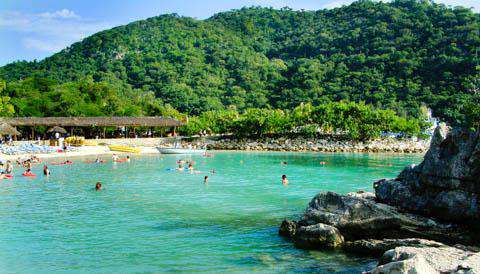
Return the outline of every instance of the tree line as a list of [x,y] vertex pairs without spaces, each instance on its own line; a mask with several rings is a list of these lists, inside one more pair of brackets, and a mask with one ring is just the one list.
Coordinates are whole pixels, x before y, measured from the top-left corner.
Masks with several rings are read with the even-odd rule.
[[362,140],[379,138],[383,134],[394,133],[401,137],[421,136],[430,124],[425,119],[409,117],[401,117],[391,110],[376,109],[362,102],[358,103],[341,101],[342,102],[332,102],[315,106],[308,104],[302,104],[290,110],[250,108],[240,112],[236,110],[210,111],[204,112],[198,116],[190,117],[186,126],[181,128],[181,133],[186,135],[215,134],[232,134],[238,137],[256,137],[268,135],[287,135],[291,134],[309,137],[316,137],[320,134],[336,135],[353,140]]

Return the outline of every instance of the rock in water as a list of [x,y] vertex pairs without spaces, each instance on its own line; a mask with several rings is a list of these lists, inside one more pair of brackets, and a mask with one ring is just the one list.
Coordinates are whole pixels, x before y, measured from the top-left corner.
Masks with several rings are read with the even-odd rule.
[[359,254],[380,256],[389,250],[393,249],[397,247],[406,246],[422,248],[425,247],[443,247],[447,246],[438,242],[422,239],[414,238],[408,238],[406,239],[384,239],[380,240],[374,239],[365,239],[348,242],[345,242],[344,249],[346,251],[355,253]]
[[375,192],[378,201],[384,203],[395,206],[408,211],[435,217],[442,220],[460,223],[478,224],[480,220],[480,131],[475,132],[464,129],[456,129],[450,130],[444,126],[438,126],[432,139],[430,148],[426,154],[422,163],[417,166],[410,166],[404,169],[395,180],[380,180],[374,184]]
[[344,238],[340,233],[338,229],[332,226],[318,223],[320,224],[305,226],[298,227],[294,236],[295,241],[295,245],[302,248],[311,249],[318,249],[322,248],[329,249],[333,249],[342,246],[344,242]]
[[[429,218],[411,214],[399,212],[395,207],[384,204],[377,203],[370,198],[364,198],[350,194],[346,195],[342,195],[332,192],[321,192],[315,196],[309,204],[302,219],[297,222],[296,232],[303,226],[315,225],[320,223],[336,227],[340,232],[347,242],[359,239],[377,239],[390,238],[394,235],[399,238],[423,238],[452,243],[461,242],[469,242],[469,239],[463,239],[466,235],[449,225],[439,223]],[[297,237],[293,237],[293,242],[300,240],[301,235],[297,235]],[[362,195],[366,197],[370,195]]]

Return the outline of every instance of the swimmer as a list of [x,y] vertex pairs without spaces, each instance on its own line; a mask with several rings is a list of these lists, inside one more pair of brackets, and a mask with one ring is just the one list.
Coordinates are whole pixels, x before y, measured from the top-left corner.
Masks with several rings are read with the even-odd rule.
[[95,163],[100,163],[101,162],[99,158],[98,157],[95,159]]
[[178,168],[175,169],[178,171],[183,171],[184,169],[182,165],[180,164],[179,163]]
[[281,164],[282,165],[286,165],[289,164],[285,161],[282,161]]
[[321,160],[320,165],[326,165],[328,163],[324,161],[322,161]]
[[130,162],[130,158],[127,154],[126,158],[126,162]]
[[118,160],[118,156],[115,154],[113,154],[112,157],[112,159],[114,162]]
[[209,172],[212,174],[215,174],[216,173],[215,169],[213,169]]
[[24,173],[26,175],[31,175],[32,174],[31,169],[27,169]]
[[204,184],[208,184],[208,180],[209,178],[210,177],[206,176],[204,178]]
[[102,185],[101,182],[97,182],[95,186],[95,190],[98,191],[100,191],[102,189]]
[[49,176],[50,175],[50,171],[47,166],[48,165],[44,165],[43,172],[45,176]]
[[188,166],[188,170],[191,171],[195,170],[194,169],[192,164],[190,163]]
[[73,164],[73,162],[69,160],[67,160],[63,163],[66,164]]
[[282,175],[282,183],[283,185],[287,185],[288,184],[288,180],[286,176],[287,175]]

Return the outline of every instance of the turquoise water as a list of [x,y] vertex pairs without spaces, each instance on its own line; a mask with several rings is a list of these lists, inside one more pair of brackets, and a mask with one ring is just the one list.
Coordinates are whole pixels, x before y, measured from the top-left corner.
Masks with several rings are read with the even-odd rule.
[[[168,171],[181,156],[134,156],[131,163],[82,164],[86,158],[75,158],[72,166],[51,166],[52,177],[23,178],[17,168],[14,180],[4,180],[0,186],[0,273],[53,273],[63,272],[94,273],[206,272],[344,272],[361,271],[374,264],[373,260],[339,253],[297,250],[288,242],[278,236],[278,227],[284,217],[295,218],[301,214],[312,197],[319,191],[330,190],[342,193],[358,190],[370,190],[374,180],[386,177],[393,177],[406,165],[420,162],[420,155],[398,155],[217,152],[213,158],[191,157],[205,174],[192,174]],[[102,180],[105,190],[98,192],[93,190],[96,180]],[[281,174],[286,174],[290,182],[286,187],[281,184]],[[203,177],[207,173],[210,178],[207,186],[203,182]],[[33,170],[41,176],[41,165]],[[279,164],[283,161],[289,162],[285,167]],[[319,161],[329,162],[323,167]],[[208,174],[214,168],[216,174]]]

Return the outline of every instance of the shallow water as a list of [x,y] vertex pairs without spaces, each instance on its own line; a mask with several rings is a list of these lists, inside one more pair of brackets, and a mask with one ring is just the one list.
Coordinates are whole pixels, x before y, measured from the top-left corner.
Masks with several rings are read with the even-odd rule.
[[[0,182],[0,273],[37,273],[58,272],[101,273],[196,272],[200,271],[213,272],[329,272],[350,273],[367,269],[374,264],[373,260],[339,253],[297,250],[288,242],[278,236],[278,226],[285,217],[295,218],[300,215],[312,197],[319,191],[331,190],[342,193],[358,190],[370,190],[374,180],[386,177],[393,177],[406,165],[420,162],[421,155],[281,153],[217,152],[213,158],[192,157],[202,174],[192,174],[168,171],[181,156],[134,156],[131,163],[84,164],[84,158],[75,158],[72,166],[51,166],[52,176],[48,178],[41,176],[41,165],[33,169],[39,178],[25,178],[20,175],[22,171],[17,168],[14,179]],[[102,180],[105,190],[98,192],[93,190],[96,180]],[[281,174],[286,174],[290,182],[288,186],[281,185]],[[210,176],[208,186],[203,183],[204,175]],[[287,160],[288,166],[279,165]],[[208,174],[214,168],[216,174]],[[323,167],[321,161],[328,162]]]

